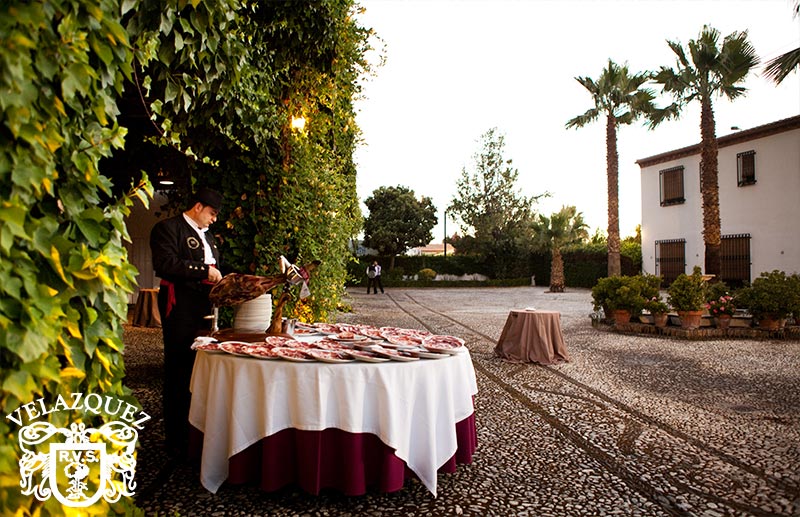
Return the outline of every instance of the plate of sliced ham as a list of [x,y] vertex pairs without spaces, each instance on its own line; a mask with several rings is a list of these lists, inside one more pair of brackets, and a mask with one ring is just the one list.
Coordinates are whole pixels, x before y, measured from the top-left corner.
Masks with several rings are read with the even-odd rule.
[[406,335],[407,334],[394,333],[390,331],[384,331],[382,334],[385,340],[389,342],[392,345],[398,346],[415,347],[422,343],[422,338],[418,336]]
[[291,346],[298,341],[293,338],[285,336],[273,335],[264,337],[264,342],[268,345],[274,347],[280,347]]
[[402,351],[417,357],[425,359],[439,359],[448,357],[451,355],[443,352],[434,352],[427,350],[423,348],[416,348],[412,349],[403,349]]
[[365,350],[352,350],[348,352],[353,358],[361,361],[370,362],[386,362],[390,361],[389,357],[379,355],[374,352]]
[[319,349],[315,350],[308,350],[306,353],[315,359],[323,362],[334,363],[345,363],[354,361],[354,359],[346,352],[338,350],[326,350]]
[[246,351],[249,356],[261,359],[278,359],[281,357],[275,352],[275,348],[267,346],[261,345],[254,345],[247,348]]
[[328,338],[323,338],[323,339],[314,343],[316,348],[326,350],[350,350],[352,347],[347,344],[335,341]]
[[455,336],[443,335],[431,335],[422,340],[422,346],[429,351],[453,354],[462,352],[467,349],[464,346],[464,340]]
[[193,350],[202,351],[208,353],[224,353],[224,351],[219,348],[219,343],[215,342],[204,342],[206,343],[193,344],[192,347]]
[[404,361],[406,362],[419,360],[419,357],[411,355],[407,352],[399,350],[376,347],[372,349],[373,352],[383,356],[387,357],[392,360],[399,361]]
[[251,343],[239,341],[226,341],[219,344],[219,349],[224,351],[230,354],[239,356],[248,357],[247,350],[251,345]]
[[336,334],[328,336],[332,339],[339,341],[351,341],[349,342],[358,341],[362,341],[367,339],[367,336],[360,335],[350,331],[343,331]]
[[342,331],[342,330],[339,326],[335,324],[323,323],[314,323],[314,328],[320,332],[326,334],[336,334]]
[[300,362],[311,362],[315,360],[314,358],[309,355],[303,350],[295,348],[283,347],[277,347],[272,350],[281,358],[291,361]]

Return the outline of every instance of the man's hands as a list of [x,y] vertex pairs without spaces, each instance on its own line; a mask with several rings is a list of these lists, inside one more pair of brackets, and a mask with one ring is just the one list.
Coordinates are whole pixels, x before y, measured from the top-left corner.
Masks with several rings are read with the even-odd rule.
[[208,279],[211,283],[215,283],[219,282],[222,278],[221,272],[216,268],[214,267],[209,267],[208,270]]

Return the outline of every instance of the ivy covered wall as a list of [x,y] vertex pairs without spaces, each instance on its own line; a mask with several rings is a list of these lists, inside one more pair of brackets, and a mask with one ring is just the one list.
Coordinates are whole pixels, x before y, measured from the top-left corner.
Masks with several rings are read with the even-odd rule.
[[[125,388],[122,331],[136,270],[128,263],[123,243],[129,237],[124,221],[134,197],[148,203],[153,186],[141,171],[174,173],[180,182],[171,195],[178,205],[196,184],[218,188],[226,196],[219,231],[225,256],[237,271],[271,273],[280,253],[295,261],[322,260],[322,267],[312,283],[313,298],[296,311],[321,318],[336,305],[346,277],[347,241],[360,227],[352,152],[358,136],[351,102],[358,93],[358,78],[369,71],[364,57],[371,32],[357,25],[353,0],[290,2],[219,0],[57,0],[34,2],[10,0],[0,4],[0,381],[0,403],[5,415],[39,398],[50,401],[78,392],[111,395],[137,404]],[[6,418],[0,420],[0,509],[19,515],[63,515],[71,513],[53,498],[43,503],[20,492],[18,426]],[[109,415],[87,416],[58,411],[37,417],[60,427],[75,419],[93,425],[109,420]],[[93,515],[132,514],[132,503],[124,497],[117,503],[92,505]],[[304,131],[292,131],[290,121],[301,116],[307,120]]]

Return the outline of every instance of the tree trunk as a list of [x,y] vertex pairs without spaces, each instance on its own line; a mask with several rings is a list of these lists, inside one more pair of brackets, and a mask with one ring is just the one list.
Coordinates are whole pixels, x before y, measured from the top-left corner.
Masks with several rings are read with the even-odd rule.
[[606,135],[607,153],[607,163],[608,227],[607,233],[608,267],[608,277],[621,275],[620,243],[619,218],[618,154],[617,147],[616,121],[612,114],[607,119]]
[[718,279],[721,271],[721,225],[719,201],[718,168],[718,147],[715,132],[715,120],[710,98],[703,98],[701,105],[701,151],[700,174],[700,185],[702,197],[703,221],[703,236],[705,248],[705,274],[715,275]]
[[564,268],[563,261],[560,251],[557,247],[552,249],[550,292],[564,292],[565,288]]
[[395,264],[395,256],[396,255],[392,254],[390,260],[389,270],[391,271],[394,270]]

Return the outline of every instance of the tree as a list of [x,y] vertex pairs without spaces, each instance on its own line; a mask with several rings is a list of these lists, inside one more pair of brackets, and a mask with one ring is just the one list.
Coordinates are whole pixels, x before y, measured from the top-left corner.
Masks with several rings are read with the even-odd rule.
[[[766,65],[764,69],[765,76],[770,79],[779,84],[793,71],[800,67],[800,46],[787,52],[769,61]],[[795,17],[800,15],[800,1],[795,1],[793,9]]]
[[697,40],[690,40],[688,44],[688,55],[680,43],[667,40],[668,45],[677,56],[676,68],[662,66],[654,79],[663,86],[663,90],[675,98],[674,109],[679,110],[694,99],[701,102],[701,144],[700,181],[703,217],[703,236],[705,247],[705,273],[719,276],[721,269],[721,223],[719,205],[718,166],[718,153],[712,97],[718,95],[733,100],[746,92],[745,88],[739,85],[758,62],[755,50],[747,39],[747,32],[734,32],[725,37],[720,48],[718,31],[705,25]]
[[632,123],[641,117],[654,118],[658,112],[659,120],[666,118],[668,112],[659,112],[653,104],[654,94],[652,90],[643,87],[651,77],[650,72],[630,73],[626,65],[620,66],[609,59],[606,67],[601,73],[597,81],[587,77],[578,77],[574,78],[591,94],[595,105],[583,114],[569,120],[566,124],[567,128],[580,128],[604,115],[606,119],[607,203],[608,221],[607,237],[608,255],[608,276],[621,275],[619,216],[619,160],[617,148],[617,129],[620,125]]
[[[356,169],[352,157],[358,134],[352,103],[360,88],[357,78],[370,70],[365,55],[372,32],[359,25],[354,0],[327,0],[296,2],[257,2],[244,6],[230,0],[169,1],[139,0],[137,7],[126,12],[126,25],[137,50],[134,80],[127,91],[131,94],[122,109],[145,111],[129,119],[153,121],[144,140],[157,140],[163,147],[151,146],[151,152],[134,154],[128,159],[138,166],[143,154],[153,154],[154,172],[165,170],[176,177],[175,204],[180,206],[195,184],[209,186],[224,193],[223,222],[217,228],[225,261],[237,271],[266,275],[277,272],[277,256],[284,255],[294,262],[322,261],[311,281],[311,293],[298,317],[322,319],[336,306],[345,284],[348,239],[358,232],[362,220],[356,190]],[[307,122],[302,132],[291,128],[291,120],[302,116]],[[165,149],[177,159],[164,160]],[[286,308],[293,310],[294,300]]]
[[565,206],[558,212],[554,213],[549,217],[539,214],[533,224],[533,229],[535,236],[535,245],[541,249],[548,249],[551,253],[550,292],[564,292],[565,286],[564,265],[561,250],[566,246],[583,242],[589,237],[586,224],[583,218],[583,214],[578,212],[575,206]]
[[519,274],[524,268],[519,267],[528,253],[532,235],[530,229],[532,207],[544,194],[531,197],[522,196],[515,186],[518,176],[518,170],[511,167],[512,161],[504,158],[504,136],[493,127],[481,136],[482,152],[473,156],[475,171],[469,172],[465,166],[457,183],[457,192],[447,210],[457,220],[464,235],[459,245],[459,252],[480,254],[486,262],[487,268],[500,278],[511,277]]
[[429,197],[416,198],[413,190],[402,186],[396,187],[380,187],[373,192],[372,196],[366,199],[365,203],[370,212],[364,223],[364,245],[375,249],[382,255],[391,256],[390,270],[394,268],[394,257],[412,248],[425,245],[433,239],[431,231],[437,222],[436,209]]

